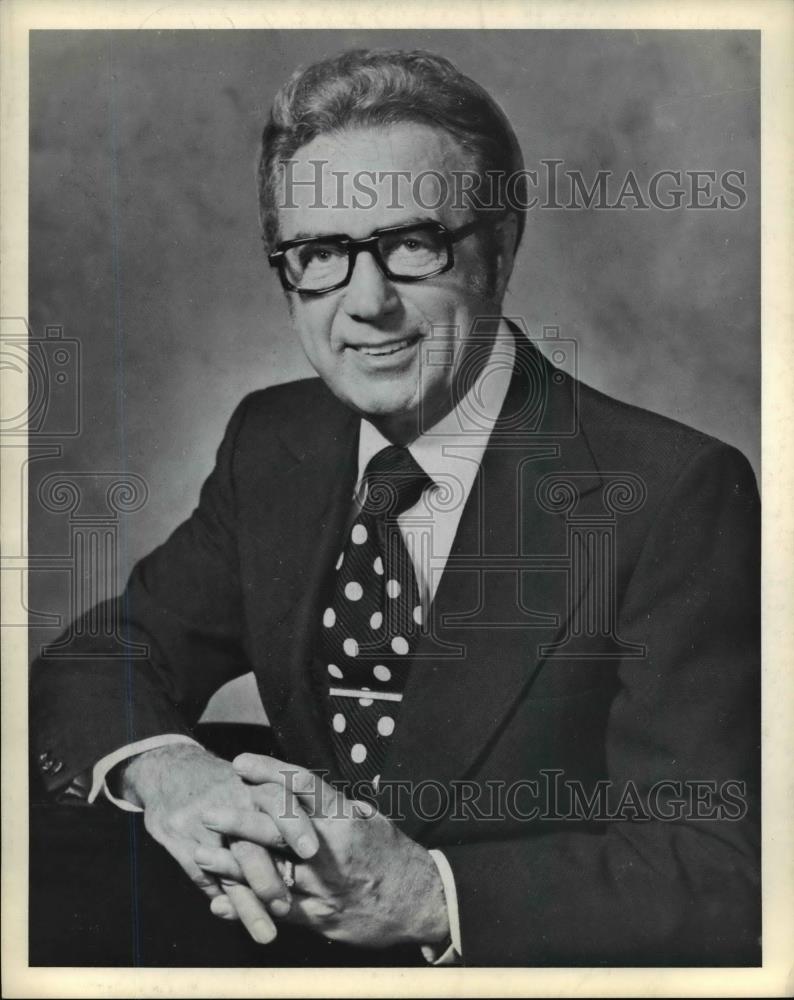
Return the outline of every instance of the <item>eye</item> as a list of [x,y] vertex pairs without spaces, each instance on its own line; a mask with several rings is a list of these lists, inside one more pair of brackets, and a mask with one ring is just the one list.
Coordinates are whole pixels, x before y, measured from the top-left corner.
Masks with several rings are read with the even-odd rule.
[[381,247],[385,255],[403,257],[415,256],[419,254],[426,254],[434,249],[434,242],[432,234],[419,231],[410,231],[405,233],[393,234],[382,240]]
[[432,242],[425,234],[419,234],[414,233],[407,234],[399,240],[398,248],[409,251],[426,250],[430,248]]
[[328,244],[314,243],[301,246],[299,259],[302,267],[317,266],[336,261],[341,257],[345,257],[345,251],[340,247],[333,244]]

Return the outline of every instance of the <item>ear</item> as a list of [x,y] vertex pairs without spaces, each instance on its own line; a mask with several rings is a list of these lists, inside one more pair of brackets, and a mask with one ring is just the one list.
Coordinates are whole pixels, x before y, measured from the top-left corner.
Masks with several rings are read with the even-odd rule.
[[498,303],[502,301],[513,269],[517,246],[518,226],[518,218],[515,212],[509,212],[499,224],[497,235],[497,252],[495,289]]

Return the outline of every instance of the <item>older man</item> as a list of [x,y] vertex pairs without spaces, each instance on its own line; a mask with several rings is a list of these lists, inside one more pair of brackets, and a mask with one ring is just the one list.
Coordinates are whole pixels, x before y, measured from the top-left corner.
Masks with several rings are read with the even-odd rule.
[[[215,915],[241,920],[254,940],[267,945],[282,925],[301,924],[325,938],[370,950],[408,944],[429,961],[475,964],[728,963],[754,961],[758,930],[758,503],[752,472],[737,451],[682,425],[611,400],[549,365],[501,308],[523,227],[520,146],[496,102],[445,60],[425,53],[356,51],[295,73],[277,96],[264,134],[259,192],[266,245],[284,289],[295,330],[319,378],[254,392],[235,411],[194,514],[135,569],[117,608],[129,636],[147,649],[147,657],[119,663],[89,638],[66,666],[39,659],[31,682],[35,752],[48,787],[79,789],[81,776],[122,808],[144,810],[145,826],[210,898]],[[218,686],[252,670],[277,743],[278,757],[247,754],[228,764],[198,745],[192,727]]]

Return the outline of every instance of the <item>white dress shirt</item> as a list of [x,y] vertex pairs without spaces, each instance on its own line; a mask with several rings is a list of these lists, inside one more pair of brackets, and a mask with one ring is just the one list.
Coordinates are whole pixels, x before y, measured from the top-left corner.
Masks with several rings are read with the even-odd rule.
[[[488,361],[467,394],[450,413],[407,447],[416,461],[434,482],[434,486],[425,490],[416,504],[399,515],[398,521],[407,549],[411,556],[426,620],[451,550],[463,510],[472,488],[488,441],[505,399],[515,360],[515,345],[512,333],[502,321]],[[197,742],[182,734],[165,734],[127,745],[102,758],[94,767],[89,802],[93,802],[101,791],[121,809],[140,812],[140,808],[111,794],[106,778],[113,767],[130,757],[164,745]],[[447,905],[452,944],[440,957],[430,948],[422,948],[425,959],[436,964],[449,964],[462,954],[457,896],[451,867],[441,851],[430,850],[443,884]],[[380,450],[392,444],[367,419],[361,419],[359,440],[358,469],[355,497],[360,502],[363,476],[368,463]]]

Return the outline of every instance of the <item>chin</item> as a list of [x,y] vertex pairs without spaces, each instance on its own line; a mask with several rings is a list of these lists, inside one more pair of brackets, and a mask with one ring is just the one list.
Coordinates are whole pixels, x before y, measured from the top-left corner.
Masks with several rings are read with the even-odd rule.
[[348,405],[362,416],[375,422],[380,421],[397,421],[401,422],[409,418],[415,411],[413,400],[409,401],[397,400],[386,398],[382,394],[379,396],[370,396],[356,395],[348,400]]
[[409,417],[413,411],[413,407],[407,406],[398,406],[390,405],[388,401],[364,401],[355,408],[363,415],[373,420],[403,420]]

